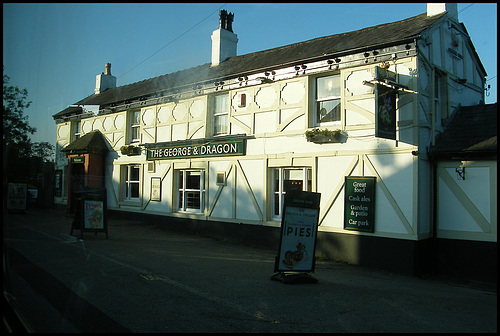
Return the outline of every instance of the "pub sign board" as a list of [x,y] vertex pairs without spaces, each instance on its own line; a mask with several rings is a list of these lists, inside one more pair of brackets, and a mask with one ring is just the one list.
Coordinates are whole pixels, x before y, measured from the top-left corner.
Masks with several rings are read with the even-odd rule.
[[147,160],[162,160],[171,159],[194,158],[209,157],[246,155],[246,139],[238,139],[240,140],[220,141],[209,141],[205,143],[198,144],[168,145],[155,145],[147,148]]
[[275,262],[275,272],[314,272],[315,262],[315,248],[319,215],[320,193],[309,192],[294,190],[289,190],[285,195],[284,201],[279,250]]
[[375,136],[381,138],[396,140],[396,90],[381,84],[376,84],[376,100],[375,131]]
[[375,197],[376,177],[345,176],[345,199],[344,222],[344,229],[351,230],[369,232],[374,232],[375,206]]

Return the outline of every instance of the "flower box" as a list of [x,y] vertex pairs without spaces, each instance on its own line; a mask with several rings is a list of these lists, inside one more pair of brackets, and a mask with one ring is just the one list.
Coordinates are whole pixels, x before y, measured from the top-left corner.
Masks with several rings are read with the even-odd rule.
[[319,143],[317,144],[326,143],[337,143],[342,142],[342,136],[343,134],[341,130],[334,130],[334,131],[326,129],[322,129],[316,128],[317,129],[310,130],[305,132],[306,137],[308,142]]
[[132,156],[141,154],[141,148],[136,146],[130,145],[126,146],[123,146],[120,148],[122,155]]

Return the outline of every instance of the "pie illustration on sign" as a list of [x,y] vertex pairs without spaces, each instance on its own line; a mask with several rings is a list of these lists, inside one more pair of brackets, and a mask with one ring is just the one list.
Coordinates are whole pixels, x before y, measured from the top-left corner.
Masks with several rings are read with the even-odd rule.
[[282,260],[282,264],[286,267],[290,269],[292,269],[297,265],[306,260],[307,255],[306,246],[299,241],[296,247],[298,249],[294,251],[288,250],[284,255],[284,259]]

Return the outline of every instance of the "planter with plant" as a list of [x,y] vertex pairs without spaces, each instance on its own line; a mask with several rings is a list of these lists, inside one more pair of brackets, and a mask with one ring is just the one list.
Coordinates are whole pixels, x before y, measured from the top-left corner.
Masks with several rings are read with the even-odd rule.
[[342,132],[340,129],[334,130],[324,129],[314,128],[316,129],[309,130],[305,132],[305,136],[306,136],[308,142],[321,143],[333,143],[340,142],[341,140]]
[[136,155],[140,155],[141,151],[141,148],[133,145],[125,145],[120,148],[122,154],[125,155],[131,156]]

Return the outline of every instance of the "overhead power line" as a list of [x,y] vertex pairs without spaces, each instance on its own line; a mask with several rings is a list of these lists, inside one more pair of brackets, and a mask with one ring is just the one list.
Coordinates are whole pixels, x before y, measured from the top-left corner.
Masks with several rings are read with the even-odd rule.
[[464,11],[474,5],[476,3],[472,3],[470,4],[466,7],[462,9],[459,11],[458,10],[458,14],[462,13]]
[[155,52],[151,55],[126,72],[118,76],[118,78],[120,78],[129,73],[133,70],[147,61],[154,56],[173,43],[185,35],[199,25],[210,17],[215,13],[216,13],[223,7],[227,5],[227,3],[226,3],[222,5],[216,10],[211,13],[203,19],[187,30],[169,42],[157,51]]

